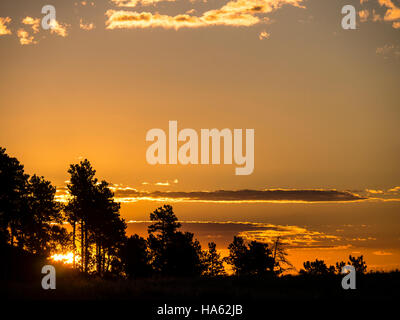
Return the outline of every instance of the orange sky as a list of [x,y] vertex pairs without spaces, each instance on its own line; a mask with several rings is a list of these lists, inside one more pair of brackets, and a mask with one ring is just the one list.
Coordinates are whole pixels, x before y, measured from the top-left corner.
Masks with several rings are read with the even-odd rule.
[[[27,172],[43,175],[59,187],[59,195],[63,195],[68,165],[87,157],[97,170],[99,177],[116,184],[116,194],[125,197],[121,212],[127,220],[146,221],[151,211],[166,201],[172,202],[179,219],[194,222],[185,226],[198,234],[202,243],[213,240],[222,248],[228,244],[234,234],[270,238],[268,224],[283,234],[290,227],[291,256],[297,267],[306,259],[324,257],[330,264],[351,254],[365,254],[371,267],[391,269],[400,266],[399,200],[400,196],[399,144],[400,22],[400,0],[358,1],[298,0],[192,1],[53,1],[57,14],[57,29],[51,33],[40,28],[42,1],[20,1],[2,0],[0,4],[0,145],[24,164]],[[145,152],[150,143],[145,141],[146,132],[154,127],[168,131],[168,120],[178,120],[178,129],[225,128],[255,128],[255,170],[250,176],[235,176],[234,165],[176,165],[152,166],[146,163]],[[358,12],[357,30],[342,30],[340,9],[346,4],[353,4]],[[245,189],[260,191],[274,189],[293,189],[295,197],[278,204],[276,193],[260,192],[258,201],[251,201],[248,194],[232,191]],[[338,190],[339,194],[324,194],[328,199],[315,201],[315,190]],[[198,195],[191,192],[227,190],[229,199],[215,193]],[[182,194],[157,196],[154,191],[184,192],[187,199],[182,201]],[[262,225],[243,225],[238,222],[258,223]],[[233,222],[229,230],[224,229],[228,221]],[[205,221],[221,224],[199,224]],[[146,228],[136,223],[141,232]]]

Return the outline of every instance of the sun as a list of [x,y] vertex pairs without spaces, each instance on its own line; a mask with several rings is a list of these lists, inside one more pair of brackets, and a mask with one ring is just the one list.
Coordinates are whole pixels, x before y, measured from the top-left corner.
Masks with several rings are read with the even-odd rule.
[[64,253],[58,254],[54,254],[49,258],[56,262],[61,262],[67,264],[72,264],[73,262],[73,253],[71,252],[70,252],[63,254]]

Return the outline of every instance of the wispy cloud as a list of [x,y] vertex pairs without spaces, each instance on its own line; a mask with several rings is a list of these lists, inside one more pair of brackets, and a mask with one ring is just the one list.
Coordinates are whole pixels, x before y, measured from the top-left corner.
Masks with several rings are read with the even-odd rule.
[[68,26],[69,25],[60,23],[56,20],[53,21],[51,25],[50,31],[52,34],[56,34],[62,37],[66,37],[68,34],[67,30]]
[[[188,230],[195,233],[200,239],[209,238],[215,238],[222,239],[226,241],[231,241],[233,235],[237,235],[242,237],[247,241],[251,241],[255,240],[266,243],[272,243],[279,237],[281,242],[288,248],[318,248],[320,249],[329,248],[333,249],[345,246],[347,247],[351,246],[339,236],[294,225],[281,225],[265,223],[234,221],[180,221],[184,230]],[[133,224],[140,225],[145,229],[153,221],[141,221],[129,220],[128,226]]]
[[119,10],[108,10],[105,15],[109,18],[106,22],[107,29],[120,29],[160,27],[167,29],[178,29],[184,27],[194,28],[220,25],[229,26],[252,26],[263,21],[257,15],[269,13],[278,9],[285,5],[289,5],[301,7],[302,0],[237,0],[235,1],[230,1],[219,9],[210,10],[205,12],[200,16],[195,16],[187,14],[180,14],[173,16],[156,13]]
[[400,58],[400,48],[398,45],[390,44],[385,44],[385,45],[376,49],[376,53],[377,55],[381,55],[384,59],[388,59],[391,58],[396,59]]
[[153,192],[135,190],[119,189],[115,189],[115,197],[125,202],[144,200],[178,202],[201,202],[234,203],[280,202],[336,202],[359,201],[367,198],[345,191],[329,190],[303,190],[281,189],[253,190],[229,190],[207,191],[173,192],[175,191],[151,191]]
[[140,4],[143,5],[150,5],[155,4],[161,2],[174,2],[177,0],[111,0],[111,1],[115,6],[120,7],[135,7]]
[[270,35],[268,32],[264,31],[262,31],[261,33],[260,31],[259,38],[260,40],[267,39],[269,39]]
[[29,16],[26,16],[22,21],[22,23],[26,25],[30,25],[34,33],[38,33],[39,32],[40,20],[41,19],[37,18],[36,19]]
[[[362,202],[360,201],[387,202],[400,201],[400,198],[394,197],[394,194],[400,191],[400,187],[395,187],[386,191],[381,190],[367,189],[364,191],[342,191],[331,189],[262,189],[258,190],[254,189],[234,190],[198,191],[149,191],[122,185],[114,184],[109,187],[114,193],[114,197],[116,201],[124,203],[130,203],[140,201],[169,202],[190,202],[213,203],[325,203],[329,202],[333,203]],[[63,202],[67,201],[69,197],[66,186],[57,187],[57,192],[56,196],[57,200]],[[142,185],[151,186],[168,187],[179,182],[176,178],[174,181],[158,182],[153,183],[143,182]]]
[[30,35],[26,30],[21,28],[22,29],[18,29],[17,34],[18,39],[19,39],[21,45],[24,45],[35,44],[38,42],[34,40],[34,36]]
[[366,189],[367,192],[373,194],[382,194],[385,192],[381,190],[370,189]]
[[359,15],[361,23],[362,22],[366,22],[369,16],[369,11],[365,9],[366,10],[363,10],[359,11]]
[[94,23],[87,23],[83,22],[83,19],[80,19],[80,25],[79,23],[80,29],[87,31],[93,30],[95,27]]
[[9,23],[13,20],[9,17],[0,17],[0,36],[3,35],[8,35],[12,33],[10,29],[8,27]]
[[379,0],[379,4],[382,6],[385,6],[387,9],[384,18],[385,21],[389,21],[400,20],[400,8],[395,5],[392,1],[393,0]]
[[[365,22],[369,20],[373,22],[378,22],[384,21],[392,23],[392,27],[396,29],[400,28],[400,7],[397,7],[393,0],[377,0],[373,1],[360,1],[360,4],[365,7],[367,5],[368,9],[359,10],[360,22]],[[375,11],[377,11],[384,11],[380,14]]]
[[373,252],[374,255],[381,256],[388,256],[393,254],[391,252],[381,251],[377,251]]

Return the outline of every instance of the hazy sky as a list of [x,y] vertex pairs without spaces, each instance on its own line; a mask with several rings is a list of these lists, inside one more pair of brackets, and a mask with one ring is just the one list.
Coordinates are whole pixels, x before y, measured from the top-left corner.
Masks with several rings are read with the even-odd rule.
[[[254,222],[274,225],[283,235],[286,231],[275,226],[292,226],[289,243],[297,248],[295,260],[321,257],[345,259],[347,254],[361,252],[378,268],[400,267],[400,187],[400,141],[399,136],[400,114],[400,0],[330,1],[326,0],[156,1],[29,1],[1,0],[0,5],[0,145],[24,164],[27,172],[43,175],[57,185],[62,196],[69,164],[88,157],[100,177],[115,184],[116,193],[126,197],[121,213],[128,220],[147,220],[149,212],[166,201],[173,202],[178,217],[186,221],[195,221],[190,230],[201,232],[198,221],[239,222]],[[225,128],[255,129],[255,170],[250,176],[235,176],[234,165],[178,165],[152,166],[146,163],[146,132],[153,128],[168,129],[168,120],[178,120],[178,129]],[[266,225],[244,226],[225,232],[221,225],[205,224],[212,232],[202,234],[202,242],[214,240],[225,246],[235,233],[246,232],[245,236],[260,236],[251,228],[261,228],[264,234],[274,235]],[[57,27],[52,32],[40,29],[42,5],[53,4],[57,11]],[[351,3],[357,10],[357,30],[344,30],[341,26],[341,7]],[[262,191],[254,196],[242,192],[223,194],[193,194],[192,191],[243,190]],[[324,201],[315,203],[315,189],[337,189],[339,194],[323,193]],[[262,193],[266,189],[294,189],[291,198],[273,193]],[[322,236],[311,232],[319,232],[326,236],[307,243],[313,249],[304,249],[301,240]],[[155,194],[155,190],[182,192],[171,197]]]

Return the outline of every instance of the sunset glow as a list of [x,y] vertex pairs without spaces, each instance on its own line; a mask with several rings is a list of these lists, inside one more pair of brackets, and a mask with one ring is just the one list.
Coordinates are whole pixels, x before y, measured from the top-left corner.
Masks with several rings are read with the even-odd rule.
[[56,262],[61,262],[65,264],[73,264],[73,253],[71,252],[67,252],[69,253],[65,253],[55,254],[50,257],[50,259]]

